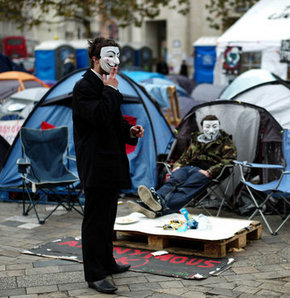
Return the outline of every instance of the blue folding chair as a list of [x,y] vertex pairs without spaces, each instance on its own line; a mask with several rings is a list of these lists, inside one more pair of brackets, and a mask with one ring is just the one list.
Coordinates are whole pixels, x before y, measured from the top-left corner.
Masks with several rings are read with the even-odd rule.
[[[241,181],[246,187],[255,206],[255,209],[253,213],[249,218],[251,220],[258,213],[260,214],[266,225],[268,229],[272,235],[276,235],[281,228],[287,221],[290,217],[290,158],[290,130],[285,129],[283,132],[283,152],[286,164],[286,166],[280,165],[261,164],[244,162],[234,161],[239,166],[241,174]],[[282,172],[280,178],[271,182],[263,184],[254,184],[246,180],[244,174],[244,167],[249,168],[280,169]],[[265,215],[266,204],[276,213],[280,215],[282,219],[282,223],[273,231]],[[284,203],[284,211],[282,215],[270,202],[271,197],[280,200]],[[258,203],[258,198],[262,199],[262,203]],[[261,196],[262,193],[265,196]]]
[[[20,136],[22,147],[22,158],[17,161],[18,167],[18,171],[22,174],[23,188],[23,215],[28,215],[29,210],[33,209],[40,224],[45,223],[46,219],[56,211],[59,206],[63,206],[67,210],[75,209],[78,213],[83,214],[83,208],[80,199],[81,191],[79,179],[67,166],[64,162],[64,157],[71,158],[67,155],[68,141],[68,127],[64,126],[51,129],[43,130],[22,127],[20,131]],[[48,215],[41,219],[35,205],[50,197],[56,205]],[[26,200],[27,196],[29,203],[27,209],[25,205]],[[80,208],[75,208],[76,203]]]

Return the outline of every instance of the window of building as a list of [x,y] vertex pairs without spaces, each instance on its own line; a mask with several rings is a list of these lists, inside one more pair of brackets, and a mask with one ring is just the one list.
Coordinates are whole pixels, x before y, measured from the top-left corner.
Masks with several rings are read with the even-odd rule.
[[256,69],[261,68],[261,52],[243,52],[241,56],[240,70],[239,72],[240,74],[248,70],[252,69]]

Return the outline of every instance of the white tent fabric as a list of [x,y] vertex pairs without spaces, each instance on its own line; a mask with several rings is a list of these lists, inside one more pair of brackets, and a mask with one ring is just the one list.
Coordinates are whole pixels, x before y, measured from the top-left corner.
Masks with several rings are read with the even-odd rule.
[[222,68],[224,60],[223,56],[224,52],[228,46],[238,46],[242,47],[242,52],[261,52],[261,68],[269,70],[283,79],[286,79],[287,73],[287,63],[280,63],[280,58],[279,53],[281,44],[281,40],[286,40],[290,38],[290,0],[261,0],[256,4],[218,39],[217,44],[217,61],[214,74],[214,83],[222,85],[228,83],[228,79]]
[[269,72],[265,70],[259,69],[253,69],[248,71],[247,71],[238,76],[230,85],[225,88],[223,92],[220,96],[221,99],[231,99],[237,95],[238,94],[248,89],[258,85],[277,81],[277,78],[276,78]]
[[286,87],[281,84],[276,85],[270,84],[269,85],[265,85],[254,88],[239,95],[234,98],[234,100],[244,102],[250,103],[264,108],[272,114],[272,115],[284,129],[290,129],[290,90]]

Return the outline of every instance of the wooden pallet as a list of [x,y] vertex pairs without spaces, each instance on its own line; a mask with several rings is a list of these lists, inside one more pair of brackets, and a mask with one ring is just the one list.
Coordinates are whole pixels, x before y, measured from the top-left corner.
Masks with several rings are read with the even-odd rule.
[[234,249],[238,250],[246,246],[248,240],[257,240],[261,238],[262,231],[262,227],[261,223],[257,221],[253,221],[250,226],[239,231],[232,237],[228,239],[216,240],[213,241],[209,240],[186,238],[183,237],[179,239],[176,237],[160,235],[152,235],[133,231],[127,232],[119,231],[115,231],[115,238],[114,245],[134,248],[154,250],[162,250],[164,249],[170,253],[202,256],[216,258],[220,258],[225,257],[229,250],[233,251]]

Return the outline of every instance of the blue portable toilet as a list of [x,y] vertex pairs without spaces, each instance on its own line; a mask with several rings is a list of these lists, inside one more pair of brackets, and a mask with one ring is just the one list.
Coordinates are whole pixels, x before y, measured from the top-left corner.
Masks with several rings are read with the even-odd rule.
[[123,70],[131,70],[135,69],[136,64],[135,59],[136,59],[135,54],[135,50],[129,45],[122,45],[120,51],[120,69]]
[[139,48],[138,48],[135,50],[136,64],[139,68],[144,70],[145,71],[152,71],[152,62],[153,54],[152,50],[148,47],[147,46],[143,46]]
[[70,43],[75,50],[76,60],[76,68],[78,69],[85,68],[90,66],[90,60],[88,54],[88,40],[84,39],[79,39],[81,40],[74,40],[70,41]]
[[46,82],[55,82],[59,80],[63,76],[64,68],[64,62],[67,57],[71,54],[75,54],[75,50],[69,42],[62,40],[51,40],[43,42],[35,48],[35,68],[36,76],[40,79]]
[[193,43],[194,51],[194,80],[198,83],[213,83],[214,71],[216,60],[216,47],[217,37],[202,37]]

